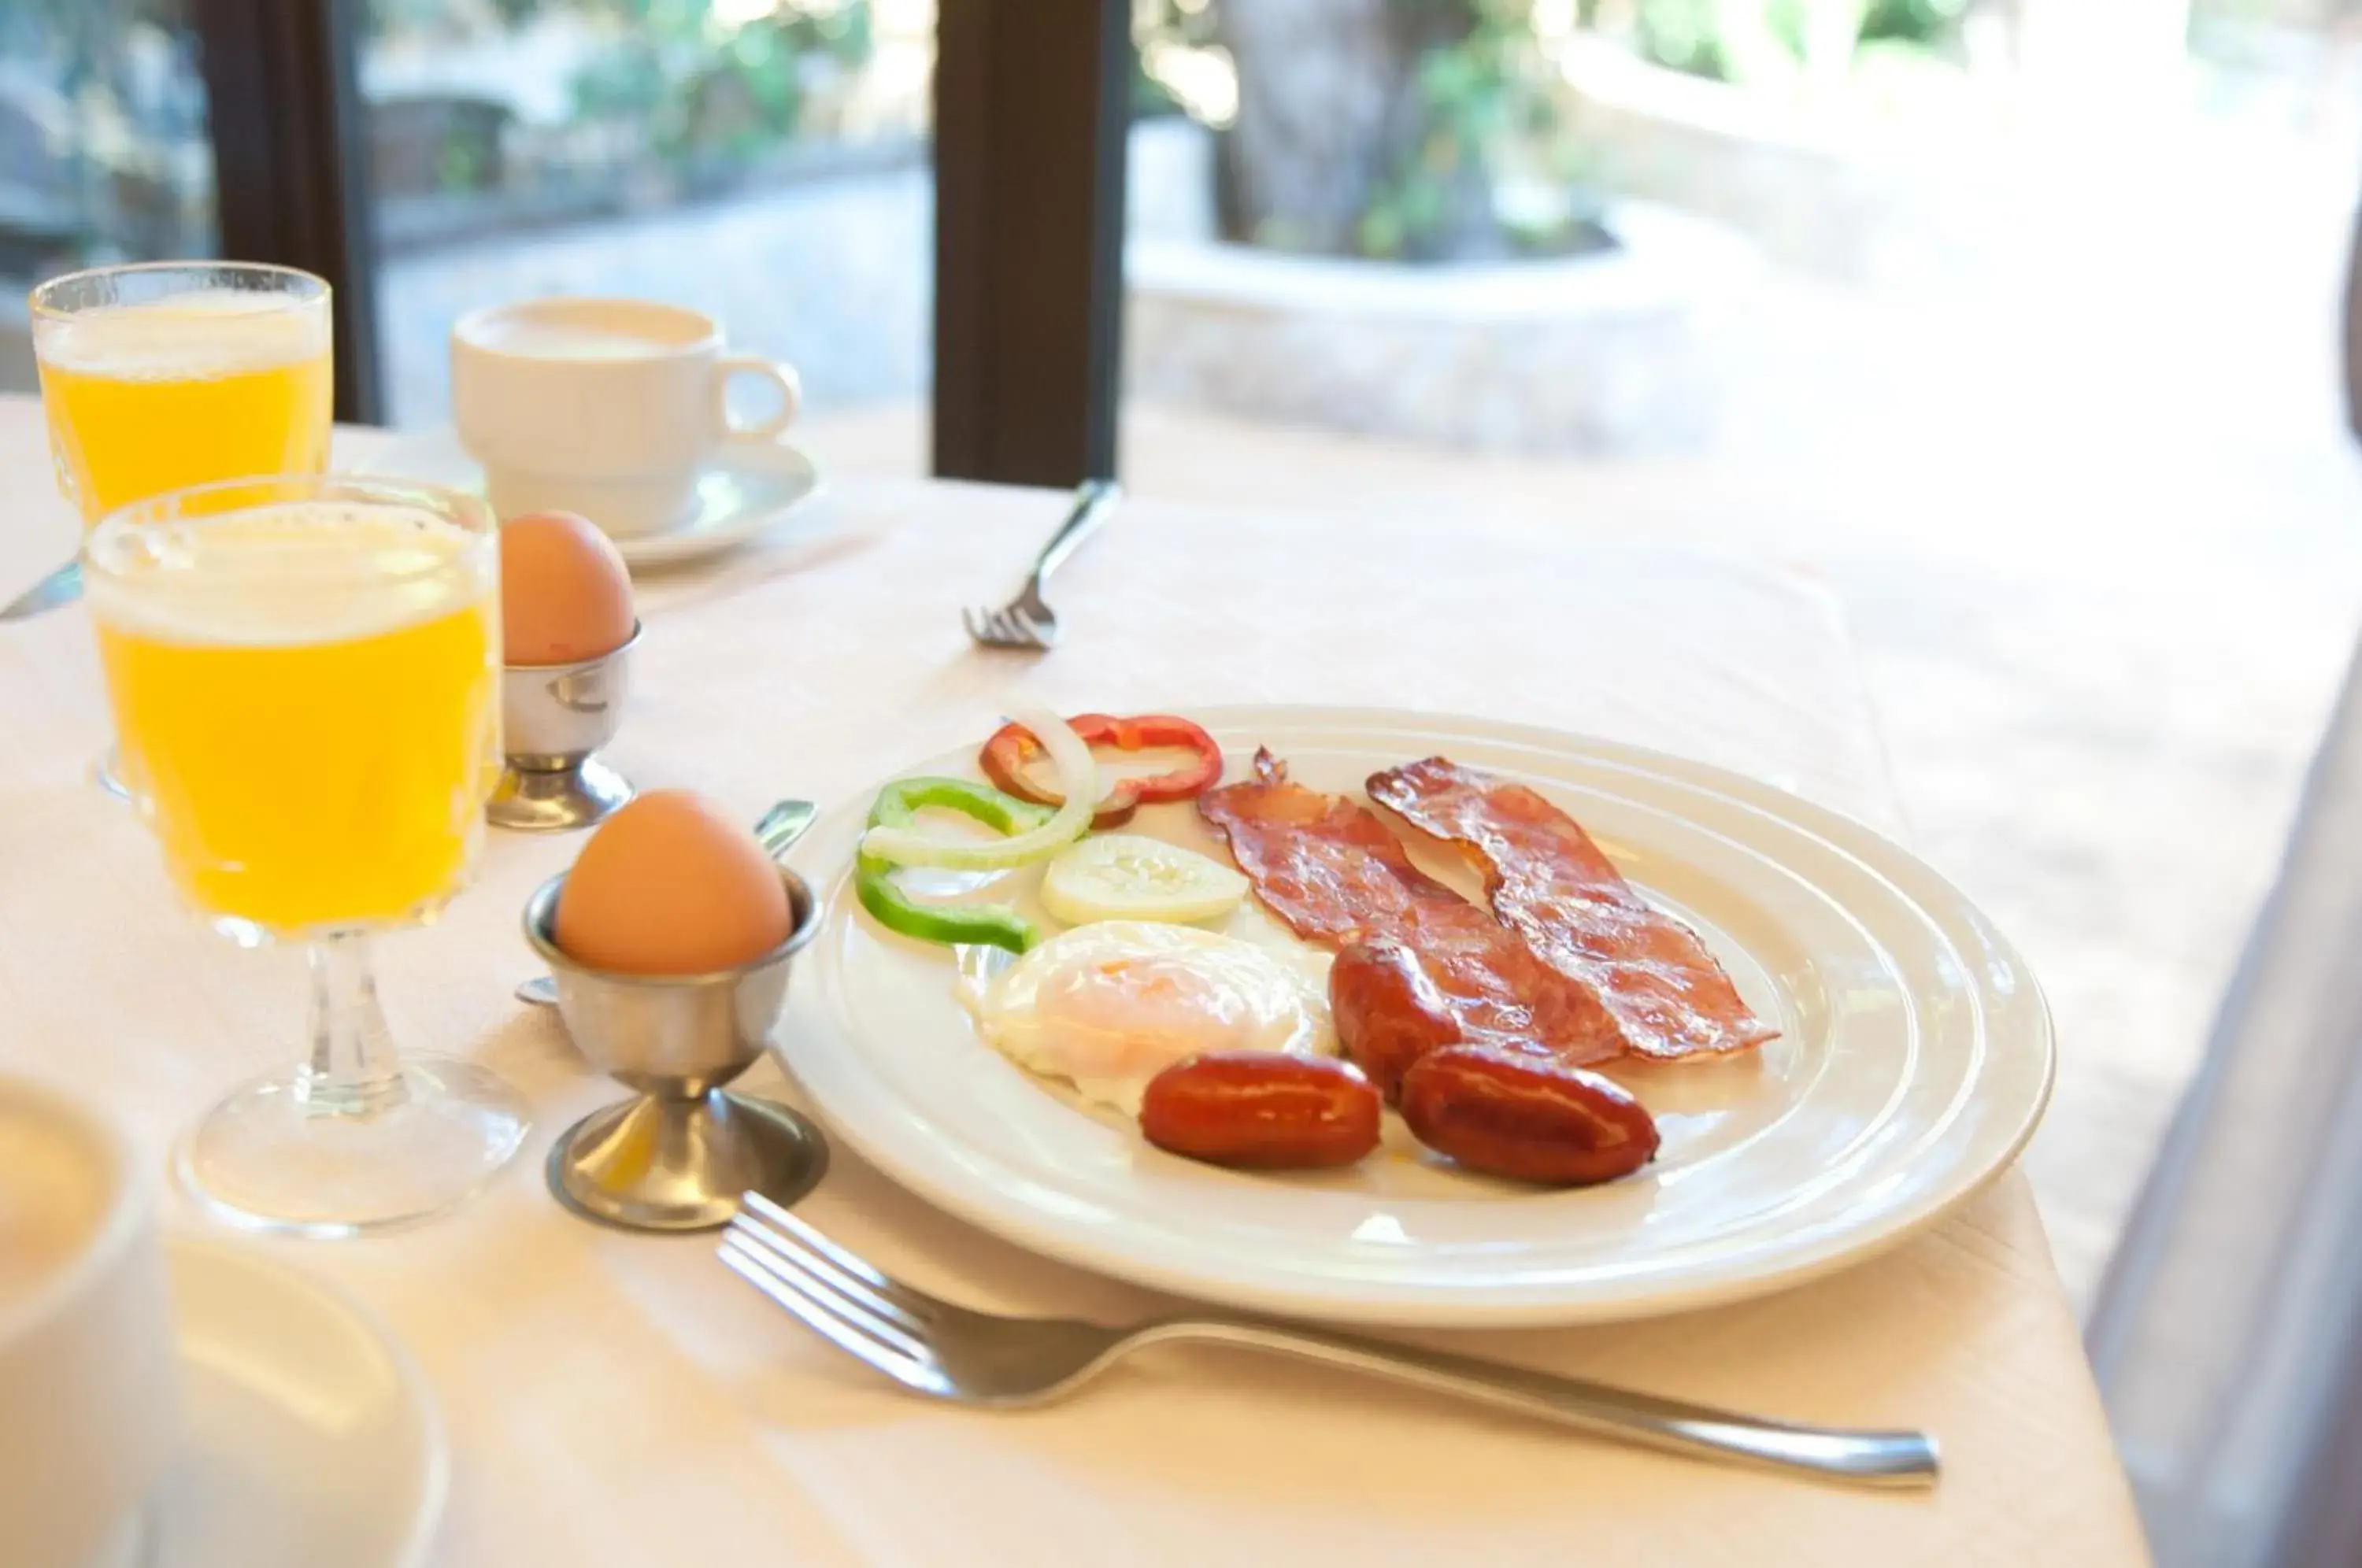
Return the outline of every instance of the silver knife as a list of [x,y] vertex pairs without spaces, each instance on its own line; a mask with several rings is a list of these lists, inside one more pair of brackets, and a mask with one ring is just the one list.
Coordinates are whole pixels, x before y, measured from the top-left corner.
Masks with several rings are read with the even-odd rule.
[[75,602],[82,596],[83,585],[79,561],[68,561],[0,609],[0,624],[28,619]]

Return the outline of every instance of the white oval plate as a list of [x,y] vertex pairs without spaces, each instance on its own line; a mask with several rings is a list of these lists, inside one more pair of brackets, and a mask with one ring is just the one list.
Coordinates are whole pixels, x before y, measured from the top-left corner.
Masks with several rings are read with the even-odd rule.
[[182,1447],[157,1511],[155,1563],[169,1568],[423,1568],[444,1506],[448,1455],[431,1395],[414,1364],[370,1318],[336,1290],[249,1249],[175,1238],[168,1248],[182,1369]]
[[[1664,1143],[1646,1173],[1597,1188],[1547,1193],[1468,1175],[1419,1150],[1390,1116],[1387,1145],[1351,1170],[1284,1176],[1227,1172],[1158,1152],[1120,1118],[1087,1111],[984,1046],[954,995],[950,954],[885,932],[857,910],[848,871],[867,800],[826,816],[791,858],[824,897],[826,923],[791,988],[783,1055],[835,1130],[887,1174],[938,1206],[1041,1253],[1163,1289],[1278,1314],[1407,1325],[1484,1327],[1597,1321],[1663,1313],[1766,1292],[1831,1271],[1901,1241],[1971,1196],[2023,1148],[2047,1101],[2055,1055],[2045,1002],[2014,951],[1961,896],[1913,856],[1857,823],[1736,774],[1643,750],[1536,729],[1381,711],[1276,707],[1198,712],[1240,773],[1257,745],[1269,745],[1306,784],[1356,795],[1373,770],[1436,753],[1531,784],[1577,817],[1646,896],[1694,925],[1782,1037],[1744,1060],[1616,1070],[1659,1118]],[[1189,806],[1142,811],[1133,827],[1226,857]],[[978,896],[1030,900],[1031,869]],[[975,776],[971,752],[911,770]],[[1420,852],[1422,864],[1466,890],[1464,869]]]

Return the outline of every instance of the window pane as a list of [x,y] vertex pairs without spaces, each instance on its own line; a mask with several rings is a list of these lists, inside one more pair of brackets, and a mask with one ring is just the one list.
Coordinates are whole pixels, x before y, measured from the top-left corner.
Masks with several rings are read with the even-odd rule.
[[212,255],[216,242],[204,92],[184,0],[0,0],[0,390],[30,391],[36,386],[23,294],[43,278],[89,264]]
[[558,293],[650,298],[690,306],[720,317],[734,347],[792,362],[814,413],[883,403],[916,407],[927,385],[932,286],[932,179],[926,144],[933,45],[933,0],[373,0],[361,62],[381,252],[380,306],[391,419],[409,426],[448,416],[447,333],[455,316],[481,305]]

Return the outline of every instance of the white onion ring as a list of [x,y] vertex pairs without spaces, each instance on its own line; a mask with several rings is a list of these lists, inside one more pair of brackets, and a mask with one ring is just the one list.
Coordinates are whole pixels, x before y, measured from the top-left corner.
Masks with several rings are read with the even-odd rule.
[[944,840],[911,827],[873,827],[860,840],[859,854],[897,866],[979,871],[1007,869],[1049,857],[1087,833],[1099,797],[1097,763],[1087,744],[1065,722],[1047,711],[1021,707],[1009,715],[1042,742],[1056,771],[1056,789],[1065,798],[1053,817],[1039,829],[990,842]]

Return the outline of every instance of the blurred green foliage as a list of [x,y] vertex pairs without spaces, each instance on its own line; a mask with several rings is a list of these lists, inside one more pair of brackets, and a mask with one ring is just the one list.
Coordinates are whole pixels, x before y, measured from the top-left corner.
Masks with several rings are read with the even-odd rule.
[[[617,24],[613,41],[570,84],[577,113],[582,119],[630,126],[657,157],[672,164],[740,162],[796,136],[804,105],[806,70],[817,60],[853,69],[867,60],[873,48],[867,6],[855,1],[822,13],[783,4],[766,14],[731,26],[715,19],[708,0],[598,0]],[[532,0],[502,0],[512,6]]]
[[1135,117],[1187,114],[1187,107],[1148,70],[1147,60],[1153,48],[1159,46],[1202,50],[1218,43],[1218,28],[1214,6],[1207,0],[1185,6],[1174,0],[1132,0],[1131,105]]
[[[1599,242],[1595,199],[1580,187],[1590,162],[1573,130],[1569,97],[1534,24],[1535,0],[1385,0],[1385,25],[1429,41],[1412,62],[1406,85],[1419,105],[1407,134],[1385,150],[1385,167],[1371,186],[1354,237],[1357,253],[1376,259],[1426,259],[1471,248],[1551,252]],[[1281,4],[1286,0],[1133,0],[1135,60],[1162,46],[1199,50],[1220,47],[1223,6]],[[1512,166],[1530,183],[1565,187],[1536,215],[1505,215],[1493,201],[1494,189]],[[1184,112],[1165,86],[1136,65],[1132,96],[1135,114]],[[1257,243],[1294,249],[1285,215],[1270,215],[1256,234]]]
[[[706,0],[368,0],[367,24],[373,37],[395,34],[460,39],[484,30],[517,28],[553,14],[568,14],[599,29],[603,43],[568,84],[576,119],[615,128],[666,164],[720,171],[794,138],[802,127],[810,74],[817,65],[855,70],[869,59],[874,45],[866,0],[781,0],[756,16]],[[464,149],[447,159],[446,182],[463,187],[474,174]]]
[[[1631,42],[1644,57],[1672,69],[1717,80],[1742,81],[1769,73],[1766,63],[1783,69],[1803,64],[1816,16],[1835,8],[1840,24],[1850,21],[1850,50],[1872,43],[1944,52],[1954,46],[1966,0],[1639,0],[1631,9]],[[1597,0],[1584,6],[1586,20],[1598,10]],[[1778,60],[1766,62],[1766,50],[1777,50]]]
[[1733,73],[1724,49],[1719,0],[1642,0],[1634,17],[1635,43],[1643,55],[1660,64],[1681,72],[1727,81]]
[[[1551,251],[1597,242],[1596,201],[1591,194],[1592,150],[1575,129],[1573,97],[1535,20],[1544,0],[1384,0],[1383,23],[1396,37],[1425,40],[1406,82],[1419,102],[1410,135],[1395,137],[1359,220],[1354,248],[1373,258],[1414,259],[1496,249]],[[1643,57],[1684,72],[1742,83],[1792,81],[1802,72],[1872,74],[1906,91],[1956,46],[1965,0],[1578,0],[1574,18],[1584,25],[1615,27]],[[1275,0],[1133,0],[1135,38],[1143,48],[1220,49],[1221,7],[1285,3]],[[1136,75],[1132,99],[1139,113],[1171,112],[1181,105],[1144,70]],[[1262,218],[1256,242],[1286,247],[1286,214]],[[1545,198],[1505,205],[1496,197],[1511,180]]]
[[1956,39],[1967,0],[1871,0],[1860,28],[1860,38],[1864,41],[1893,39],[1937,48],[1948,48]]
[[[1532,251],[1557,249],[1571,242],[1590,203],[1568,203],[1566,218],[1527,226],[1506,223],[1490,197],[1507,160],[1515,155],[1545,167],[1549,177],[1570,182],[1579,179],[1585,160],[1571,129],[1569,100],[1533,27],[1533,0],[1462,0],[1469,24],[1462,38],[1428,50],[1418,61],[1414,80],[1425,110],[1420,135],[1374,190],[1359,228],[1360,250],[1374,259],[1426,258],[1467,242],[1471,202],[1482,204],[1480,222],[1500,228],[1513,248]],[[1396,0],[1397,4],[1429,4],[1434,0]]]

